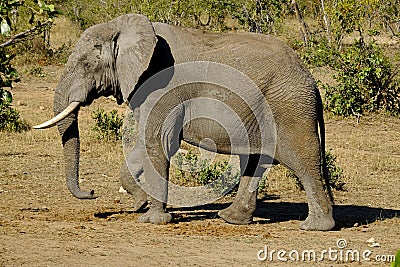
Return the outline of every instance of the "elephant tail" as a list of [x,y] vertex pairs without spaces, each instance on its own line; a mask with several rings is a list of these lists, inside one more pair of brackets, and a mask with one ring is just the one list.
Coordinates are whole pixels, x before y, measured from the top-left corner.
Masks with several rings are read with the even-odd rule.
[[323,113],[323,105],[322,100],[320,94],[318,94],[318,120],[320,135],[321,156],[321,158],[322,172],[325,183],[326,190],[329,197],[332,203],[334,202],[333,196],[329,180],[329,174],[327,166],[326,158],[325,133],[325,125]]

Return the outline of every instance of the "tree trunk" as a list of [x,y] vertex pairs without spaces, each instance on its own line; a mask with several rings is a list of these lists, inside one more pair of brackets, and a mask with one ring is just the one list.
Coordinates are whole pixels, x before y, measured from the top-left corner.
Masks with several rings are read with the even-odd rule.
[[332,35],[329,21],[328,17],[326,13],[325,7],[324,0],[321,0],[321,7],[323,14],[323,18],[325,25],[327,33],[327,37],[330,44],[332,43]]
[[297,18],[300,24],[300,31],[301,31],[305,47],[306,46],[308,46],[309,36],[310,35],[308,26],[306,22],[305,22],[297,4],[295,0],[292,0],[291,4],[295,11],[296,15]]

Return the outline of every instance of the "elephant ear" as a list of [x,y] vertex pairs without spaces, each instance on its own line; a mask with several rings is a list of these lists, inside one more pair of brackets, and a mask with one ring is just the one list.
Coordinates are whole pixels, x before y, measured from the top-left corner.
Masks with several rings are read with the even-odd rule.
[[116,55],[115,66],[120,88],[124,101],[127,102],[129,97],[132,93],[140,77],[149,66],[157,41],[156,35],[152,24],[148,18],[142,15],[127,14],[119,17],[109,22],[117,29],[118,35],[117,39],[115,42],[116,46],[115,51]]

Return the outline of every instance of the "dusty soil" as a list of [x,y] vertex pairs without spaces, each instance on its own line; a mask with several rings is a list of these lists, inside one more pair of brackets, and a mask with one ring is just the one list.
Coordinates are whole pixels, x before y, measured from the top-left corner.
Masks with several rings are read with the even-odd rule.
[[[337,229],[327,232],[306,232],[298,229],[298,223],[307,215],[307,207],[304,193],[297,190],[292,182],[277,172],[268,178],[269,197],[259,201],[254,224],[242,226],[227,224],[216,216],[216,212],[232,201],[229,197],[203,207],[189,208],[169,207],[175,218],[174,223],[163,225],[142,224],[137,222],[139,215],[132,211],[129,195],[119,193],[118,171],[123,159],[121,144],[96,141],[91,130],[94,123],[90,113],[99,106],[108,110],[115,109],[124,114],[124,108],[107,99],[101,99],[80,111],[80,125],[82,141],[81,154],[81,185],[85,190],[94,189],[100,197],[94,200],[84,201],[73,198],[65,187],[61,142],[56,129],[19,133],[0,133],[0,266],[203,266],[286,266],[287,262],[280,261],[275,251],[271,260],[261,261],[256,257],[259,251],[267,246],[269,257],[272,250],[286,250],[286,259],[291,249],[300,252],[300,261],[290,261],[291,265],[354,266],[389,266],[388,260],[400,247],[399,237],[400,233],[400,119],[383,116],[364,116],[358,125],[355,118],[343,120],[332,118],[327,120],[327,145],[338,158],[338,163],[345,171],[346,192],[335,192]],[[61,67],[45,68],[46,78],[27,77],[13,89],[15,106],[21,111],[21,116],[33,125],[52,117],[52,98]],[[338,250],[331,255],[338,257],[336,261],[329,260],[328,254],[323,254],[324,261],[301,261],[303,250],[315,250],[318,260],[323,250]],[[345,255],[348,250],[361,252],[360,261],[347,261]],[[362,253],[366,250],[371,250],[370,261],[363,260]],[[348,245],[340,249],[337,243],[338,239],[345,239]],[[366,241],[375,238],[374,248]]]

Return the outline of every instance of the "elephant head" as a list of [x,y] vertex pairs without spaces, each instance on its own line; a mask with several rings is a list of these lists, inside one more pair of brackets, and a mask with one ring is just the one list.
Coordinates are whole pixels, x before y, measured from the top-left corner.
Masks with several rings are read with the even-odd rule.
[[136,85],[143,74],[148,68],[157,42],[157,38],[151,23],[146,17],[139,15],[124,15],[109,22],[94,26],[86,30],[78,42],[67,63],[56,90],[54,98],[54,109],[55,117],[44,123],[33,128],[40,129],[51,127],[57,125],[61,136],[64,151],[67,186],[71,193],[76,197],[81,199],[94,198],[94,192],[83,192],[79,186],[79,158],[80,148],[78,124],[78,111],[80,106],[88,105],[95,99],[101,96],[114,96],[119,104],[126,102],[134,90]]

